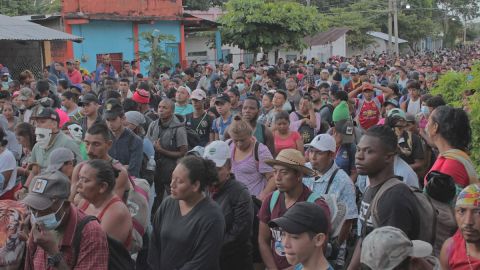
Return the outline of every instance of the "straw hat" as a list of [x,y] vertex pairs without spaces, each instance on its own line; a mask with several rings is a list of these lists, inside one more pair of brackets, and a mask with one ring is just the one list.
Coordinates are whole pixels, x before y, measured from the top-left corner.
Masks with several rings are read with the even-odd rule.
[[279,165],[299,171],[303,173],[304,175],[311,176],[315,175],[315,172],[310,168],[303,166],[306,162],[304,157],[302,153],[295,149],[284,149],[277,155],[276,159],[269,159],[265,160],[265,163],[270,166]]

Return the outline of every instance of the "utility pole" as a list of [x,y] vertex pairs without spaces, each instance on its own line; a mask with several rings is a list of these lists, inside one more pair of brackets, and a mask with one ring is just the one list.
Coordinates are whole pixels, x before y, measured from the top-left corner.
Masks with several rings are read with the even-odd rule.
[[388,11],[388,34],[389,36],[388,41],[387,52],[388,56],[391,56],[392,54],[392,18],[393,6],[392,1],[394,0],[388,0],[388,6],[389,4]]
[[393,0],[394,16],[394,26],[395,44],[395,51],[396,57],[399,57],[399,53],[398,34],[398,13],[397,0]]

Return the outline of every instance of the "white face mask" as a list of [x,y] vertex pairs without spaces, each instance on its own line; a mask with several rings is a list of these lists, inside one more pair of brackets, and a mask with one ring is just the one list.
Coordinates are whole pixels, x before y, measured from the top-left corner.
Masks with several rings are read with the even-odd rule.
[[35,130],[36,139],[38,146],[45,149],[48,145],[52,136],[52,130],[50,129],[43,128],[37,127]]
[[68,126],[69,133],[71,134],[72,138],[78,141],[81,141],[82,139],[83,134],[83,130],[81,126],[77,124],[73,124]]

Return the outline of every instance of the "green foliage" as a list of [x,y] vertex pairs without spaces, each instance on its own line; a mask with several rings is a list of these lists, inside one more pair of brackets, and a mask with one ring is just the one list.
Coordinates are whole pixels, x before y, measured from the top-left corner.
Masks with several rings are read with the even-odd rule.
[[[459,107],[463,105],[463,91],[471,89],[480,89],[480,63],[478,63],[473,66],[471,75],[472,79],[468,80],[467,74],[459,72],[450,72],[441,76],[435,88],[431,90],[432,95],[441,94],[447,103],[452,106]],[[472,146],[471,157],[478,171],[480,171],[480,101],[480,91],[477,90],[475,94],[467,98],[467,100],[470,111],[469,115],[472,132]]]
[[184,4],[186,10],[207,10],[211,7],[220,6],[222,6],[226,0],[183,0],[183,6]]
[[221,26],[222,39],[225,44],[231,44],[236,45],[241,49],[256,53],[260,51],[261,47],[265,51],[269,51],[277,47],[284,46],[291,49],[300,50],[306,46],[303,40],[304,37],[314,34],[320,31],[321,27],[319,14],[314,7],[307,7],[295,2],[285,1],[266,2],[262,0],[230,0],[226,5],[226,12],[219,20]]
[[140,61],[147,62],[149,63],[149,74],[153,76],[159,67],[166,66],[170,66],[172,61],[173,56],[166,53],[163,46],[166,41],[175,41],[175,36],[162,34],[158,30],[154,30],[150,32],[143,32],[139,34],[142,40],[150,50],[146,51],[140,51],[139,54]]
[[52,0],[54,1],[48,0],[0,0],[0,14],[11,16],[27,15],[34,14],[43,14],[59,12],[61,11],[61,0]]

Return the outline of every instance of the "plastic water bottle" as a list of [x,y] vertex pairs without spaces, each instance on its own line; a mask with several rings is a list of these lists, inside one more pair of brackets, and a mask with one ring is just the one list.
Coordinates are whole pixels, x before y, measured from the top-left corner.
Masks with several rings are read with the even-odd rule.
[[150,156],[146,167],[146,170],[154,171],[156,166],[156,162],[155,161],[154,156]]

